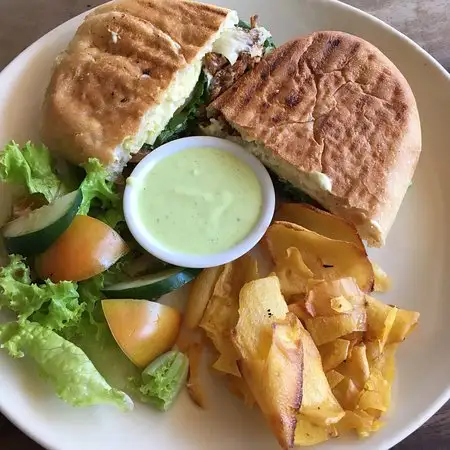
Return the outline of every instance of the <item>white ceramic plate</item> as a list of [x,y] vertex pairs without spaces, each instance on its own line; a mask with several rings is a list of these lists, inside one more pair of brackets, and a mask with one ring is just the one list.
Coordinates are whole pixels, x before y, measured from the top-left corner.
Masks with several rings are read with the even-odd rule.
[[[450,178],[450,128],[448,120],[450,109],[450,77],[434,60],[411,41],[381,22],[355,9],[331,0],[284,0],[277,3],[272,0],[219,0],[220,4],[237,9],[243,19],[258,11],[261,20],[273,33],[277,42],[281,43],[294,36],[322,29],[342,30],[361,36],[378,46],[398,65],[409,81],[417,98],[423,127],[423,154],[412,186],[408,193],[384,249],[370,253],[394,279],[394,290],[383,300],[420,311],[422,315],[420,325],[398,352],[398,371],[392,410],[386,420],[386,426],[372,437],[363,441],[338,439],[323,445],[324,449],[388,449],[412,432],[434,413],[450,396],[450,361],[447,346],[450,341],[450,303],[448,299],[450,290],[450,250],[447,223],[450,219],[450,199],[447,183]],[[133,413],[123,414],[108,406],[76,410],[59,401],[48,386],[40,380],[31,364],[24,360],[14,361],[2,353],[0,359],[0,409],[16,424],[47,448],[62,450],[121,450],[125,448],[136,450],[158,449],[171,450],[203,449],[214,450],[275,450],[277,446],[257,412],[247,410],[223,388],[220,379],[213,379],[210,391],[208,411],[198,410],[184,395],[169,414],[159,414],[146,407],[138,405]],[[82,17],[77,17],[54,30],[30,47],[0,74],[0,145],[13,138],[19,141],[37,138],[40,104],[54,58],[68,43]],[[4,211],[7,200],[0,187],[0,205]]]

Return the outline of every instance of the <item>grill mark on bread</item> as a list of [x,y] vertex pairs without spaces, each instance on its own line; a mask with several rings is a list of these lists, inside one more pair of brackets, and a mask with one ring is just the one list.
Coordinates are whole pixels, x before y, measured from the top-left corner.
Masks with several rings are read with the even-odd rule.
[[[264,155],[274,169],[290,165],[302,171],[321,171],[331,178],[334,197],[308,192],[327,208],[350,219],[359,227],[372,219],[378,222],[380,229],[359,228],[371,245],[381,245],[394,219],[413,173],[420,153],[420,126],[414,97],[406,81],[395,66],[377,49],[361,39],[339,32],[321,32],[286,43],[264,59],[270,69],[269,75],[257,66],[250,76],[238,83],[232,96],[222,95],[213,106],[237,129],[245,129],[245,139],[256,141],[265,146]],[[239,99],[245,97],[248,92],[254,93],[246,107],[238,109]],[[266,79],[266,84],[255,93],[253,87]],[[397,173],[395,186],[390,182],[391,172]],[[294,185],[301,178],[292,176]],[[298,93],[298,99],[290,95],[294,92]]]
[[[136,135],[144,113],[157,105],[176,74],[192,61],[219,29],[230,10],[183,0],[117,0],[97,8],[87,16],[64,53],[58,56],[44,102],[42,134],[43,141],[49,148],[74,164],[84,163],[90,157],[96,157],[108,168],[120,170],[116,149],[127,137]],[[125,151],[120,155],[126,163],[127,155]],[[111,31],[119,35],[113,41]]]

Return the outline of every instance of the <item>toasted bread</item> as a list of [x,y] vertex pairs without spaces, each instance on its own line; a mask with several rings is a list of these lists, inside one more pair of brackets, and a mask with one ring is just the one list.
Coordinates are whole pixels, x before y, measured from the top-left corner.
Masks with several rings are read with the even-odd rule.
[[[382,246],[396,216],[414,173],[421,150],[421,129],[415,98],[407,81],[390,60],[373,45],[357,37],[341,32],[323,31],[293,40],[283,45],[264,58],[254,70],[248,73],[209,106],[208,112],[211,117],[219,117],[238,131],[246,147],[282,178],[304,191],[330,211],[352,222],[370,246]],[[210,128],[212,134],[220,133],[215,126]]]
[[234,26],[237,21],[237,14],[227,9],[186,0],[118,0],[98,8],[88,15],[65,52],[59,56],[47,91],[43,108],[42,134],[44,142],[53,151],[75,164],[85,163],[90,157],[96,157],[113,172],[119,173],[132,154],[138,151],[145,142],[152,143],[174,113],[188,98],[198,79],[203,56],[209,51],[223,29]]

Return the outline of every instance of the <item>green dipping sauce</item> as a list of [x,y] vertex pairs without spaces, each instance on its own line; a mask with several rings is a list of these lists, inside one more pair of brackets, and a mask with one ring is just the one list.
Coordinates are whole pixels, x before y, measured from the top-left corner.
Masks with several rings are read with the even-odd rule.
[[202,255],[208,255],[228,250],[243,240],[252,230],[260,217],[262,205],[262,190],[257,177],[249,166],[229,152],[213,148],[204,147],[186,149],[165,158],[156,164],[139,183],[138,201],[138,213],[143,224],[150,233],[155,238],[166,248],[180,253]]

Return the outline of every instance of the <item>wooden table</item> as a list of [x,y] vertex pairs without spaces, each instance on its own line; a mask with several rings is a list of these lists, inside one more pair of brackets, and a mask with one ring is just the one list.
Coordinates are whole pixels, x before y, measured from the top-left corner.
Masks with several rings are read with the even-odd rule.
[[[428,51],[450,71],[450,0],[347,0],[347,3],[369,12],[389,23],[413,39]],[[0,70],[20,52],[39,37],[57,25],[91,7],[103,3],[103,0],[0,0]],[[421,428],[394,449],[399,450],[418,450],[422,449],[439,450],[450,449],[450,402]],[[0,413],[0,450],[43,450],[36,444],[13,426]]]

